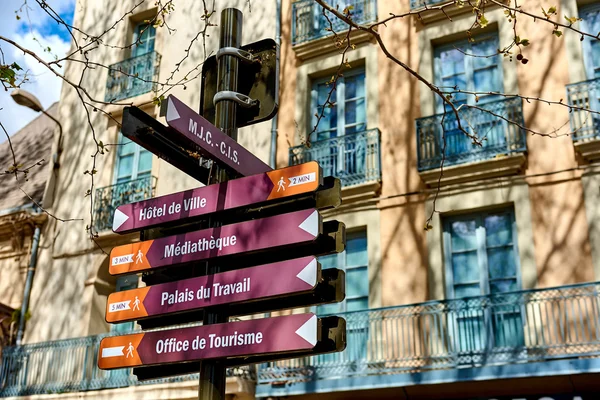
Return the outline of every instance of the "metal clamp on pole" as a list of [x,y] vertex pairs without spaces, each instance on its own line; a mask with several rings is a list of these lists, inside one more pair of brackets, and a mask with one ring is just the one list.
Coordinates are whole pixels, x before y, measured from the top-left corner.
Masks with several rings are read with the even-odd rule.
[[256,61],[251,53],[234,47],[223,47],[218,50],[216,54],[217,63],[221,57],[228,55],[233,56],[239,59],[248,63],[251,63]]
[[237,92],[231,91],[221,91],[217,92],[213,98],[213,102],[215,105],[219,102],[224,101],[232,101],[244,108],[249,108],[254,107],[259,105],[259,101]]

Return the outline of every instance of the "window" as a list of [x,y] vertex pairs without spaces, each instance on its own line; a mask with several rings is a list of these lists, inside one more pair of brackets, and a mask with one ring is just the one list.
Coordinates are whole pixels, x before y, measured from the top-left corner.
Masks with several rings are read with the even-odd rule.
[[330,102],[335,105],[332,107],[324,106],[332,88],[332,84],[328,84],[330,78],[318,80],[313,83],[311,94],[312,126],[316,125],[317,118],[314,114],[320,114],[325,107],[324,116],[319,122],[318,128],[312,135],[311,140],[315,142],[366,130],[366,105],[365,82],[365,70],[361,68],[345,72],[343,76],[338,79],[336,89],[331,93]]
[[[450,92],[456,89],[481,92],[503,92],[503,82],[501,64],[501,57],[498,53],[499,43],[497,34],[480,37],[476,37],[473,42],[463,40],[446,45],[435,47],[434,70],[435,82],[443,92]],[[454,104],[475,104],[475,96],[462,93],[452,93]],[[478,104],[495,99],[494,96],[481,94]],[[436,95],[438,113],[444,112],[444,102]]]
[[[451,217],[444,220],[444,250],[447,294],[448,298],[460,298],[474,296],[499,294],[521,289],[516,227],[513,208],[503,210]],[[484,351],[488,343],[488,335],[492,335],[494,346],[507,347],[519,346],[523,341],[523,335],[520,304],[508,301],[496,301],[492,299],[485,307],[482,301],[469,301],[459,306],[455,312],[458,336],[455,344],[460,351]]]
[[[584,60],[587,78],[590,79],[600,78],[600,40],[593,40],[587,37],[583,40],[584,52]],[[586,32],[600,32],[600,4],[595,4],[582,8],[580,11],[580,16],[582,19],[582,30]]]
[[114,183],[116,184],[123,183],[142,178],[149,177],[151,173],[152,161],[152,155],[153,154],[126,138],[121,134],[119,134],[119,143],[115,168]]
[[[345,252],[318,258],[323,268],[338,268],[344,270],[346,274],[346,297],[343,302],[318,306],[316,311],[318,315],[333,314],[341,312],[360,311],[368,309],[369,286],[367,241],[366,230],[350,233],[347,236]],[[347,324],[347,349],[342,353],[317,356],[317,363],[338,362],[353,371],[360,365],[365,365],[359,361],[366,359],[367,355],[369,323],[369,318],[350,316],[346,318]]]
[[[472,42],[460,41],[435,48],[434,67],[435,83],[445,93],[451,94],[455,105],[466,104],[482,106],[496,114],[503,115],[514,113],[507,101],[496,95],[486,95],[487,92],[503,92],[503,82],[500,56],[498,52],[499,45],[497,33],[477,38]],[[486,112],[475,109],[466,108],[460,111],[461,127],[484,139],[482,147],[493,155],[507,151],[507,137],[508,127],[506,122]],[[468,156],[482,151],[482,148],[474,144],[458,127],[457,119],[453,113],[447,113],[443,122],[444,136],[440,134],[438,148],[445,148],[446,156],[450,161],[465,158],[468,162]],[[440,97],[436,96],[437,113],[443,113],[451,109]],[[480,93],[477,102],[474,95],[463,93],[451,93],[457,90]],[[446,145],[442,144],[442,139]]]
[[[155,27],[146,23],[139,23],[134,27],[133,34],[133,43],[135,43],[132,47],[132,57],[140,56],[154,51],[155,38],[156,32]],[[139,38],[139,44],[137,42]]]
[[348,311],[358,311],[368,309],[369,284],[367,243],[366,230],[347,234],[346,247],[345,252],[321,257],[319,259],[323,269],[332,268],[338,268],[345,271],[346,275],[346,297],[344,301],[339,303],[322,305],[317,307],[317,313],[321,315],[326,314],[331,314]]
[[327,99],[332,88],[327,79],[314,82],[311,94],[312,126],[316,126],[317,120],[316,114],[320,115],[324,108],[324,117],[320,120],[316,131],[312,133],[311,140],[313,145],[309,152],[304,156],[304,162],[310,159],[318,161],[322,168],[325,176],[337,176],[341,178],[348,176],[364,175],[366,164],[366,156],[365,139],[357,136],[347,136],[366,130],[366,108],[365,75],[364,69],[360,68],[346,73],[338,79],[336,88],[331,93],[330,101],[334,106],[326,106]]

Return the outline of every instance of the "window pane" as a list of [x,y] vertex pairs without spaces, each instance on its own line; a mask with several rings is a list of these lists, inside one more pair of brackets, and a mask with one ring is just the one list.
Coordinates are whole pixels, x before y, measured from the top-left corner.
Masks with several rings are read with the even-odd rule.
[[472,251],[470,252],[454,254],[452,256],[453,279],[455,283],[478,282],[480,279],[478,260],[476,251]]
[[519,290],[516,279],[508,279],[504,280],[499,280],[490,282],[490,294],[498,293],[502,293],[506,292]]
[[367,240],[366,236],[366,232],[361,232],[361,235],[348,235],[346,243],[346,266],[364,266],[368,265]]
[[[337,124],[337,104],[333,107],[325,106],[329,93],[332,87],[323,83],[318,85],[317,86],[317,104],[313,108],[314,112],[320,115],[321,112],[323,112],[323,118],[319,121],[318,132],[328,132],[317,140],[321,140],[336,136]],[[336,90],[333,90],[330,101],[335,104],[336,98]],[[316,116],[313,121],[316,123]]]
[[347,297],[353,297],[368,296],[369,292],[369,281],[367,269],[366,267],[362,268],[355,268],[346,270],[346,293]]
[[151,152],[145,150],[141,150],[140,153],[139,157],[138,170],[138,178],[141,173],[150,171],[152,167],[152,153],[149,153]]
[[451,243],[452,251],[455,252],[465,250],[472,250],[477,249],[476,226],[476,220],[467,220],[463,221],[453,221],[450,228],[451,230],[451,235],[452,239]]
[[333,254],[331,255],[323,256],[318,258],[318,260],[321,264],[322,265],[322,269],[332,268],[336,268],[337,266],[337,259],[338,255],[337,254]]
[[512,218],[507,214],[500,214],[496,215],[490,215],[485,218],[486,242],[486,246],[493,246],[504,245],[512,243]]
[[129,156],[121,157],[119,161],[117,177],[119,178],[130,177],[132,173],[133,165],[133,155],[127,155]]
[[350,99],[358,97],[365,97],[365,87],[364,83],[365,77],[364,73],[359,74],[355,75],[345,78],[345,99]]
[[473,85],[474,85],[473,90],[480,92],[501,92],[501,82],[498,75],[499,75],[497,68],[489,68],[474,70],[473,77],[474,80]]
[[468,285],[455,285],[454,290],[454,294],[455,298],[460,298],[464,297],[477,296],[481,295],[481,290],[479,284],[470,284]]
[[127,138],[123,138],[121,143],[118,148],[119,148],[119,156],[123,156],[125,155],[132,154],[135,152],[136,144],[128,139]]
[[326,304],[318,306],[316,312],[319,315],[330,314],[337,313],[341,311],[341,303],[334,303],[332,304]]
[[505,278],[511,278],[516,276],[516,264],[513,246],[505,247],[492,249],[488,249],[487,253],[488,255],[488,266],[490,279]]
[[451,49],[440,52],[441,69],[442,77],[445,77],[464,73],[465,71],[464,55],[459,51],[455,49]]
[[[498,47],[498,38],[489,38],[476,42],[471,45],[470,53],[479,57],[472,57],[473,67],[477,69],[488,66],[495,65],[499,63]],[[490,56],[492,57],[485,57]]]
[[351,299],[347,300],[346,303],[347,303],[346,310],[349,311],[357,311],[364,310],[368,309],[368,298],[364,297],[365,298]]

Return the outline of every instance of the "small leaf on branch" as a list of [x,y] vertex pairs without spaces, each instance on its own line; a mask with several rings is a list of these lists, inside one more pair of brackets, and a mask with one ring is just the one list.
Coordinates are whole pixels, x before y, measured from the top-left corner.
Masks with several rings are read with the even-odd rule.
[[554,29],[552,33],[556,36],[559,37],[563,36],[562,35],[562,31],[561,31],[557,29],[555,29],[555,31]]

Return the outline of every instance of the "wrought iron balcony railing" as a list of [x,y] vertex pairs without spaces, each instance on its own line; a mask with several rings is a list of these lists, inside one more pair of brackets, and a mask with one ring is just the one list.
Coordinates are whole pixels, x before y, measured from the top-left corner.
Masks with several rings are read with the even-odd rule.
[[[198,374],[186,375],[173,378],[167,378],[141,382],[132,374],[130,369],[124,369],[108,371],[100,370],[97,365],[100,340],[107,335],[85,337],[9,347],[3,350],[0,366],[0,397],[25,396],[29,395],[70,392],[75,392],[141,385],[174,382],[189,380],[198,380]],[[256,375],[253,367],[242,367],[227,370],[227,376],[237,376],[255,380]]]
[[378,128],[310,143],[310,147],[302,145],[289,148],[289,161],[291,166],[313,160],[317,161],[323,169],[324,176],[335,176],[340,178],[344,186],[349,186],[372,182],[381,181],[380,152],[380,133]]
[[[589,80],[573,84],[567,86],[567,96],[569,105],[589,110],[600,111],[600,78]],[[570,126],[573,133],[573,141],[586,141],[600,138],[600,116],[584,110],[572,110],[570,114]]]
[[423,171],[440,168],[443,160],[445,166],[449,166],[490,159],[498,156],[526,152],[526,131],[518,126],[524,126],[521,99],[511,98],[477,105],[489,111],[487,112],[472,108],[463,108],[459,113],[462,127],[470,133],[475,133],[480,138],[484,139],[482,146],[477,145],[458,128],[457,118],[452,111],[416,120],[418,163],[418,170]]
[[129,203],[144,200],[154,196],[156,186],[157,178],[152,176],[141,178],[105,187],[97,188],[95,192],[94,207],[94,226],[96,231],[99,232],[111,229],[113,221],[114,211],[118,206]]
[[150,52],[143,55],[131,58],[109,66],[105,95],[105,102],[116,101],[130,98],[156,90],[156,83],[158,79],[158,75],[161,57],[157,52]]
[[347,348],[340,353],[269,363],[258,369],[258,384],[276,384],[338,379],[409,373],[413,375],[429,371],[496,365],[518,364],[565,359],[600,357],[600,282],[552,288],[522,291],[468,298],[426,302],[418,304],[335,314],[345,317],[347,325]]
[[[331,34],[331,28],[336,32],[349,29],[347,24],[340,20],[332,14],[327,12],[328,19],[323,16],[322,8],[312,0],[295,1],[292,5],[292,45],[317,39]],[[351,12],[353,20],[360,24],[377,21],[377,0],[350,0],[343,2],[345,7],[352,6],[353,8]],[[328,0],[328,4],[336,4],[335,1]]]

